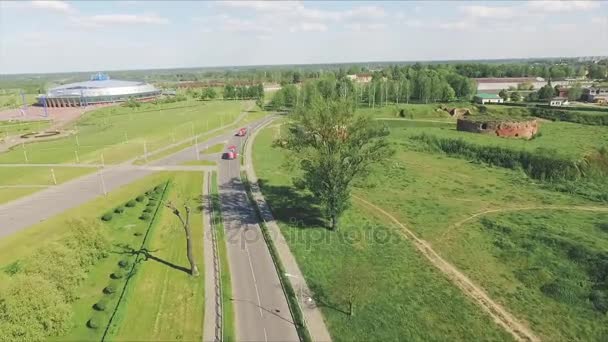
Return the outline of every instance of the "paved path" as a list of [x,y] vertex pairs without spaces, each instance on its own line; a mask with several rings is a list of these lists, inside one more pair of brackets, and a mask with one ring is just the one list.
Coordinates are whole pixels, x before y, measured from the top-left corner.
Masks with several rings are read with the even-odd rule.
[[0,238],[4,237],[54,216],[104,194],[104,185],[107,192],[134,181],[150,174],[155,171],[113,168],[100,171],[69,181],[57,186],[52,186],[29,196],[23,197],[0,206]]
[[[271,236],[277,249],[280,258],[285,270],[289,274],[288,278],[291,283],[292,287],[299,294],[300,307],[304,316],[306,325],[313,341],[331,341],[330,335],[323,319],[321,311],[317,308],[312,299],[312,292],[308,286],[302,273],[292,253],[273,216],[271,211],[260,190],[252,161],[252,152],[254,140],[257,134],[263,127],[259,127],[250,137],[245,149],[245,163],[247,175],[251,185],[252,194],[265,222]],[[270,123],[271,119],[264,123],[264,126]]]
[[[243,184],[240,179],[240,159],[232,160],[222,160],[219,166],[219,179],[220,196],[225,229],[227,250],[232,281],[233,303],[235,311],[236,337],[237,341],[300,341],[275,267],[257,221],[256,213],[250,204]],[[241,138],[232,136],[228,143],[239,146]]]

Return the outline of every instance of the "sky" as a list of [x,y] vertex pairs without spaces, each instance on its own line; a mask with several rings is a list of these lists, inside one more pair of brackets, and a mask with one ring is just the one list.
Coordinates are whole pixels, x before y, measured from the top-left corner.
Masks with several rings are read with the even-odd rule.
[[102,71],[134,69],[219,66],[364,62],[369,61],[403,61],[591,56],[608,55],[608,2],[590,1],[479,1],[469,2],[447,1],[432,2],[294,1],[228,1],[220,2],[186,1],[26,1],[13,2],[2,0],[0,4],[0,74],[81,71]]

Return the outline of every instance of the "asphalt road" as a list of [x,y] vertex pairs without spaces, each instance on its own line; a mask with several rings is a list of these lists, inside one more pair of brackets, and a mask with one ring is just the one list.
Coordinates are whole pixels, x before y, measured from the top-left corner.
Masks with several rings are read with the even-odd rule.
[[[240,179],[240,159],[231,160],[221,160],[219,164],[219,187],[226,234],[226,240],[229,263],[232,280],[233,302],[235,313],[236,332],[238,341],[299,341],[298,337],[277,272],[257,221],[256,214],[247,197],[244,186]],[[243,138],[233,136],[227,141],[228,145],[235,145],[240,147]],[[250,131],[259,124],[250,125]]]

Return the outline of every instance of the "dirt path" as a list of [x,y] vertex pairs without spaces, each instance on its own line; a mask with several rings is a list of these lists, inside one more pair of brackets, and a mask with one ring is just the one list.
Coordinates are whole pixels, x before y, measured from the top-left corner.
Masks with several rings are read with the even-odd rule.
[[512,315],[504,308],[489,297],[485,291],[476,285],[465,275],[435,252],[427,242],[419,238],[410,230],[393,216],[381,208],[357,196],[352,195],[354,199],[362,204],[387,217],[400,228],[402,233],[413,242],[417,250],[425,257],[451,281],[491,316],[494,321],[512,335],[517,341],[541,341],[525,324],[521,322]]
[[444,240],[447,236],[450,233],[461,226],[465,223],[483,215],[494,213],[509,212],[517,211],[540,210],[576,210],[585,211],[604,212],[608,212],[608,207],[592,206],[570,206],[547,205],[543,206],[515,207],[507,208],[491,209],[476,213],[454,224],[447,229],[440,237],[438,241]]

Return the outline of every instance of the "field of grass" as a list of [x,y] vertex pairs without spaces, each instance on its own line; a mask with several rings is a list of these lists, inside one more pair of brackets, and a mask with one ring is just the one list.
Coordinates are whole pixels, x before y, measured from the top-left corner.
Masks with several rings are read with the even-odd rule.
[[608,127],[600,126],[587,126],[573,123],[561,122],[541,122],[540,127],[541,135],[531,140],[500,138],[488,135],[457,131],[454,123],[431,123],[423,122],[391,121],[387,123],[391,130],[391,139],[406,145],[408,138],[424,133],[446,138],[461,138],[472,143],[488,146],[497,146],[520,150],[532,151],[540,148],[545,149],[556,149],[556,154],[572,159],[579,159],[582,155],[602,146],[608,146]]
[[[333,338],[337,341],[360,340],[372,339],[377,340],[511,340],[510,336],[493,323],[490,318],[463,295],[421,257],[410,243],[395,231],[391,225],[365,212],[364,208],[354,206],[345,214],[340,232],[331,232],[321,227],[323,222],[319,221],[319,210],[312,202],[310,196],[295,189],[290,182],[291,173],[281,168],[284,154],[270,147],[275,133],[271,127],[259,133],[254,146],[254,164],[262,185],[262,189],[309,284],[320,298],[322,311]],[[347,281],[366,282],[357,286],[361,295],[356,304],[355,315],[348,316],[349,307],[344,298],[345,278],[344,271],[354,268],[353,272],[362,276]],[[355,237],[356,243],[346,243]]]
[[[457,102],[459,103],[439,104],[408,104],[390,105],[382,107],[370,108],[365,107],[358,109],[358,112],[371,115],[377,118],[401,118],[419,120],[425,120],[456,121],[444,110],[440,107],[455,108],[468,108],[474,111],[476,110],[475,106],[470,103],[464,102],[465,103]],[[399,116],[402,109],[404,116]]]
[[[0,109],[13,108],[17,106],[23,106],[22,98],[18,90],[13,90],[14,92],[5,94],[0,94]],[[26,104],[31,105],[37,103],[36,98],[38,94],[24,94]]]
[[[526,318],[532,329],[548,341],[580,340],[585,341],[604,341],[608,336],[608,267],[608,212],[602,213],[550,210],[497,213],[477,218],[468,224],[458,233],[450,234],[450,245],[442,248],[442,253],[451,259],[475,281],[490,291],[490,295],[504,302],[516,315]],[[454,246],[470,246],[465,248]]]
[[50,126],[50,121],[46,120],[41,120],[34,122],[18,122],[0,121],[0,138],[5,138],[3,137],[7,135],[24,134],[30,132],[37,131],[41,131],[45,129]]
[[111,330],[109,338],[116,341],[151,340],[167,341],[172,340],[194,341],[202,339],[204,299],[203,240],[202,215],[198,201],[202,190],[202,176],[198,173],[173,173],[167,200],[177,204],[188,199],[194,209],[190,218],[195,260],[201,274],[197,277],[191,277],[189,273],[189,264],[186,256],[184,231],[177,218],[168,209],[161,207],[161,212],[146,245],[151,257],[142,262],[138,271],[129,285],[128,294],[119,309],[121,318]]
[[[143,154],[145,146],[149,152],[172,143],[232,122],[251,103],[247,101],[202,101],[190,100],[176,103],[159,105],[147,103],[138,108],[129,108],[117,106],[103,108],[86,114],[69,128],[78,131],[76,135],[51,141],[40,142],[25,145],[30,163],[59,163],[75,161],[75,151],[78,151],[80,161],[84,163],[100,163],[102,153],[106,164],[117,163]],[[10,151],[0,154],[0,163],[21,163],[24,159],[22,148],[17,147]]]
[[221,143],[211,146],[204,150],[199,153],[203,154],[208,154],[219,153],[223,151],[224,149],[225,144]]

